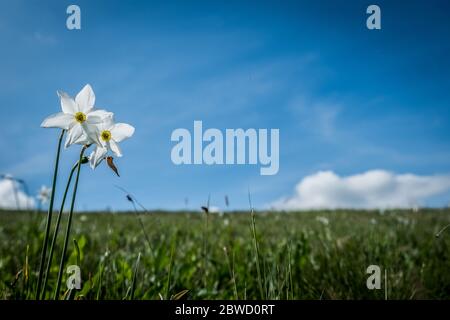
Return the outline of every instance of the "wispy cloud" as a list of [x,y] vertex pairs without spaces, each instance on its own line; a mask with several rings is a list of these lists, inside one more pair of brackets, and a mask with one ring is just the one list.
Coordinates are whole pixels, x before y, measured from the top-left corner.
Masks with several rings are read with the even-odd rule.
[[274,202],[272,206],[278,209],[288,210],[303,209],[370,208],[409,208],[423,204],[425,200],[450,190],[450,175],[439,175],[421,176],[413,174],[397,174],[382,170],[372,170],[363,173],[344,177],[339,176],[331,171],[321,171],[304,178],[296,185],[294,195]]
[[336,139],[336,134],[338,133],[337,122],[339,114],[342,110],[342,106],[337,102],[333,100],[324,98],[317,99],[308,98],[305,96],[297,96],[292,99],[289,105],[289,109],[295,117],[299,119],[301,125],[305,130],[326,141],[331,141],[332,139]]
[[47,45],[53,45],[57,43],[57,41],[55,37],[53,35],[46,33],[38,31],[35,31],[29,39],[30,40],[38,44]]

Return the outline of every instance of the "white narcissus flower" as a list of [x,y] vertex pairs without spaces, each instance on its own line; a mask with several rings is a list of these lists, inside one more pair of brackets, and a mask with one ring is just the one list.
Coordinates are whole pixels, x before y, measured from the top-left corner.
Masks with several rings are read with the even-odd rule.
[[95,135],[95,125],[99,124],[107,117],[113,114],[104,110],[94,110],[95,95],[90,85],[88,83],[76,96],[74,99],[64,92],[58,91],[57,93],[61,101],[62,112],[49,116],[42,122],[41,127],[46,127],[59,128],[68,130],[68,133],[65,144],[65,148],[75,143],[82,144],[88,144],[94,142],[91,137]]
[[103,119],[105,120],[95,126],[96,130],[96,135],[92,138],[96,144],[96,149],[91,153],[90,157],[90,164],[93,169],[102,161],[109,150],[111,150],[117,157],[121,157],[122,155],[120,148],[118,144],[122,141],[130,137],[134,134],[135,128],[129,124],[123,123],[114,123],[113,116],[109,116]]
[[43,185],[40,189],[37,196],[37,199],[43,204],[47,203],[49,201],[51,192],[52,189]]

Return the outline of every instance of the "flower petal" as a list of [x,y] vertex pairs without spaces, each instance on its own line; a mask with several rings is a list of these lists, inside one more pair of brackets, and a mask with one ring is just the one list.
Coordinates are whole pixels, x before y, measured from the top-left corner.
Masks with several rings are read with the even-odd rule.
[[113,122],[113,118],[114,114],[105,110],[95,110],[88,113],[87,114],[87,120],[92,124],[96,124],[103,123],[107,126],[108,125],[112,126]]
[[98,124],[94,124],[90,123],[87,121],[85,121],[81,126],[86,136],[91,142],[96,144],[101,145],[100,136],[100,129]]
[[95,169],[98,165],[104,158],[107,152],[107,149],[103,147],[97,145],[96,149],[92,152],[89,158],[90,162],[90,165],[92,169]]
[[79,111],[76,103],[68,94],[62,91],[57,91],[58,96],[60,97],[61,107],[63,112],[67,114],[74,114]]
[[72,144],[79,139],[80,139],[83,134],[83,130],[81,126],[82,125],[76,124],[78,125],[74,125],[68,132],[68,133],[65,144],[65,148],[67,148]]
[[41,124],[41,127],[50,128],[59,128],[67,130],[71,127],[71,125],[74,121],[73,115],[61,112],[56,114],[51,115],[44,120]]
[[100,119],[95,117],[89,117],[82,125],[83,129],[89,139],[91,139],[93,143],[95,143],[104,147],[105,145],[106,144],[101,141],[100,136],[102,131],[105,130],[104,127],[103,118],[100,122],[96,122]]
[[87,120],[82,124],[83,129],[89,138],[95,143],[104,147],[106,147],[106,143],[103,142],[100,138],[101,132],[110,128],[113,124],[113,113],[102,110],[94,110],[96,111],[89,112],[87,116]]
[[109,146],[112,152],[118,157],[122,157],[122,153],[120,148],[118,144],[112,138],[109,142]]
[[90,111],[94,106],[95,102],[95,96],[94,92],[89,84],[88,84],[83,87],[83,89],[76,95],[75,100],[79,108],[79,111],[86,113]]
[[124,123],[116,123],[111,129],[111,134],[113,138],[116,142],[120,142],[130,137],[134,134],[135,128],[132,126],[128,124]]

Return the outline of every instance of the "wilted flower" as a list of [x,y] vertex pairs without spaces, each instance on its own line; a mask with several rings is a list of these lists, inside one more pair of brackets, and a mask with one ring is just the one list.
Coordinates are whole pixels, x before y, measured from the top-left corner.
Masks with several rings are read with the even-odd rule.
[[[113,161],[113,157],[109,156],[107,157],[106,158],[107,164],[116,175],[120,177],[120,175],[117,168],[114,163]],[[127,197],[129,196],[128,194]]]
[[94,133],[92,136],[92,138],[96,144],[96,149],[91,153],[90,157],[90,164],[93,169],[104,159],[109,149],[118,157],[122,157],[122,153],[119,147],[118,143],[130,137],[134,134],[135,129],[131,125],[124,123],[114,123],[113,116],[106,116],[103,121],[99,123],[94,126]]
[[40,189],[38,193],[37,198],[42,204],[46,204],[49,200],[51,195],[51,191],[52,189],[43,185]]
[[93,142],[91,138],[94,134],[94,125],[101,123],[105,117],[112,116],[112,113],[102,110],[94,110],[95,95],[90,85],[88,84],[76,95],[75,100],[65,92],[59,91],[56,93],[60,96],[62,112],[49,116],[42,122],[41,127],[50,127],[68,130],[68,133],[65,144],[66,148],[74,143],[84,144],[88,144]]

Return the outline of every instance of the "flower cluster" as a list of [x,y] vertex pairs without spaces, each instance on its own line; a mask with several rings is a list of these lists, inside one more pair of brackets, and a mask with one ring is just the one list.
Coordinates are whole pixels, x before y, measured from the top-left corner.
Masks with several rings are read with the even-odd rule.
[[91,167],[94,169],[105,157],[108,151],[112,151],[117,157],[121,157],[122,153],[118,144],[122,141],[132,136],[135,128],[128,124],[114,122],[114,114],[105,110],[99,110],[94,108],[95,100],[95,96],[94,92],[88,83],[76,96],[74,99],[64,92],[58,91],[57,93],[60,99],[61,103],[62,112],[49,116],[42,122],[41,127],[61,128],[67,131],[67,137],[65,143],[65,149],[73,144],[90,145],[94,143],[96,147],[89,157]]

